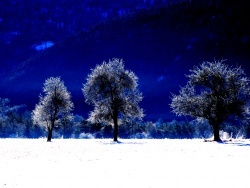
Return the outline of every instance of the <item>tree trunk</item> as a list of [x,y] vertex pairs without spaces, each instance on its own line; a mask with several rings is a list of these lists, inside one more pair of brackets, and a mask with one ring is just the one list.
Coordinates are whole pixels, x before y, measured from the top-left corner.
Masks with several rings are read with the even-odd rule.
[[219,124],[213,124],[212,127],[213,125],[214,135],[214,141],[218,142],[222,142],[221,141],[219,134]]
[[48,129],[48,133],[47,142],[51,142],[52,136],[52,129]]
[[116,143],[118,140],[118,114],[116,113],[114,113],[113,122],[114,120],[114,139],[113,139]]
[[[54,118],[51,120],[51,127],[50,126],[47,127],[48,130],[48,137],[47,137],[47,142],[51,142],[51,139],[52,139],[52,131],[53,131],[54,125],[55,124],[55,118]],[[55,113],[56,114],[56,113]],[[55,117],[55,116],[54,117]]]

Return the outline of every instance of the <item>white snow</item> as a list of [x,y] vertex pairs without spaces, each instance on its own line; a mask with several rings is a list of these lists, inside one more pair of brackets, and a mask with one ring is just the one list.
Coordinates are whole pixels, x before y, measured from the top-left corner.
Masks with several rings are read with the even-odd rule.
[[55,43],[51,41],[47,41],[45,42],[41,42],[43,43],[33,45],[33,46],[36,50],[37,51],[41,51],[46,49],[52,47]]
[[205,142],[199,139],[186,139],[180,140],[162,139],[156,140],[144,139],[140,140],[132,139],[121,139],[119,143],[115,143],[110,139],[71,139],[67,140],[61,139],[53,139],[51,143],[47,143],[45,139],[0,139],[0,188],[27,187],[75,187],[128,187],[126,188],[139,187],[145,188],[154,187],[200,187],[221,187],[249,187],[250,151],[250,140],[235,141],[222,144],[211,142]]

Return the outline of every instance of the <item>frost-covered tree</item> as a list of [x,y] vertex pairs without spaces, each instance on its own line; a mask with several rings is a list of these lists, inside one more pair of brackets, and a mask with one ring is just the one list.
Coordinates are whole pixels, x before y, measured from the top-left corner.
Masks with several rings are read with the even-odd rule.
[[9,99],[5,98],[0,98],[0,123],[5,121],[7,118],[8,113],[11,111],[11,107],[9,105],[9,101],[10,103]]
[[235,118],[244,122],[248,122],[250,115],[249,105],[250,103],[250,95],[249,78],[246,77],[242,68],[238,67],[234,68],[226,65],[222,59],[221,61],[209,62],[204,62],[199,66],[195,66],[193,70],[190,70],[191,74],[186,76],[189,78],[187,85],[181,88],[179,95],[172,94],[172,101],[170,105],[176,115],[186,115],[200,119],[206,119],[213,128],[215,141],[220,141],[219,133],[220,125],[229,118]]
[[21,132],[22,126],[20,120],[20,116],[21,114],[20,109],[24,108],[26,106],[24,105],[19,105],[11,106],[10,104],[10,100],[7,98],[0,98],[0,137],[7,137],[17,135],[18,132]]
[[73,104],[71,100],[71,96],[67,89],[64,85],[64,82],[58,77],[51,77],[47,79],[46,78],[43,89],[44,95],[40,95],[40,99],[39,103],[35,106],[35,108],[32,113],[32,116],[33,122],[37,124],[42,126],[46,126],[48,133],[47,141],[50,142],[52,137],[52,132],[56,124],[60,125],[60,122],[64,119],[68,119],[72,117],[73,117],[71,113],[71,112],[73,108]]
[[7,118],[11,112],[16,112],[20,109],[26,106],[24,105],[19,105],[11,106],[9,105],[10,101],[8,98],[0,98],[0,120],[3,120]]
[[137,88],[138,77],[131,71],[125,70],[123,60],[114,58],[107,63],[104,61],[101,65],[97,65],[87,77],[87,82],[83,86],[82,90],[85,98],[85,102],[94,106],[94,110],[90,114],[88,120],[93,123],[100,122],[104,122],[113,125],[114,131],[114,141],[117,141],[118,135],[118,120],[122,121],[126,121],[132,118],[136,118],[140,119],[144,116],[143,111],[138,104],[142,99],[142,93],[139,92]]

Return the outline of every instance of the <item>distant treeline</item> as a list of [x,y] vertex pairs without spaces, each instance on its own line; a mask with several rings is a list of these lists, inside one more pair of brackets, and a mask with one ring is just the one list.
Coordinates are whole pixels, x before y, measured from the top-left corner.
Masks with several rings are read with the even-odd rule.
[[[213,133],[212,127],[206,122],[199,122],[195,120],[184,120],[176,121],[178,120],[165,121],[161,118],[156,121],[132,121],[126,124],[121,124],[119,127],[119,138],[137,138],[141,139],[146,138],[169,138],[173,139],[196,138],[208,138],[212,137]],[[33,123],[31,117],[31,112],[25,110],[25,105],[15,106],[10,106],[10,101],[7,99],[0,99],[0,138],[35,138],[46,137],[47,133],[46,129]],[[56,125],[53,136],[55,138],[81,138],[85,139],[94,138],[113,138],[113,129],[111,125],[97,124],[92,124],[82,117],[75,114],[73,120],[69,122],[62,122],[63,125]],[[238,137],[250,138],[250,126],[245,126],[241,125],[235,126],[231,123],[223,123],[221,126],[221,138],[240,138]]]

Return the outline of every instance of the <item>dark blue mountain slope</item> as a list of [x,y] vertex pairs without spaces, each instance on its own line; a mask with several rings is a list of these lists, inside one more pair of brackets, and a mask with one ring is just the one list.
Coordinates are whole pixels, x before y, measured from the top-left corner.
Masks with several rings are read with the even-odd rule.
[[171,92],[177,93],[180,85],[185,85],[186,81],[184,74],[188,74],[190,69],[194,66],[205,61],[210,61],[224,59],[228,59],[227,63],[231,65],[242,65],[248,75],[250,75],[250,68],[249,64],[250,56],[250,18],[248,9],[242,1],[238,1],[234,3],[229,3],[226,1],[193,1],[189,2],[184,2],[171,5],[145,9],[104,21],[96,25],[87,31],[83,31],[66,39],[61,42],[56,43],[53,47],[41,52],[27,60],[22,62],[9,73],[4,74],[5,78],[1,85],[1,95],[8,97],[15,103],[26,103],[31,110],[38,101],[38,97],[45,79],[51,76],[60,76],[69,90],[72,94],[75,105],[75,112],[86,117],[91,108],[85,104],[81,89],[87,75],[94,66],[114,57],[123,58],[126,68],[134,71],[139,78],[139,89],[143,92],[144,98],[141,104],[147,114],[146,119],[156,119],[160,118],[167,119],[176,117],[170,111],[169,107]]

